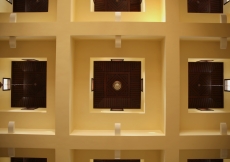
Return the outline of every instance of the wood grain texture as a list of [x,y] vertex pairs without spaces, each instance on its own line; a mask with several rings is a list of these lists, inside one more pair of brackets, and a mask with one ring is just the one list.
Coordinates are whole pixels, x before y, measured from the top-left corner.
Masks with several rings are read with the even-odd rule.
[[48,12],[48,5],[49,1],[47,0],[14,0],[13,3],[13,12]]
[[[46,72],[47,66],[46,61],[12,61],[12,85],[13,83],[11,90],[11,107],[46,107]],[[26,84],[24,85],[13,85],[15,84]]]
[[129,12],[140,12],[141,10],[141,0],[94,0],[94,11],[99,12],[114,12],[118,11]]
[[140,160],[138,159],[94,159],[94,162],[140,162]]
[[[115,61],[95,61],[94,64],[94,108],[135,108],[139,109],[141,104],[141,62],[123,61],[119,62]],[[113,87],[113,84],[116,80],[121,82],[121,89],[116,91]]]
[[188,162],[223,162],[223,159],[188,159]]
[[28,158],[14,157],[16,158],[11,158],[11,162],[47,162],[47,158]]
[[188,69],[189,79],[189,108],[223,108],[224,104],[223,95],[224,95],[223,86],[223,63],[214,62],[212,63],[192,62],[189,62],[189,71]]
[[188,12],[191,13],[223,13],[223,1],[221,0],[189,0],[187,1],[188,5]]

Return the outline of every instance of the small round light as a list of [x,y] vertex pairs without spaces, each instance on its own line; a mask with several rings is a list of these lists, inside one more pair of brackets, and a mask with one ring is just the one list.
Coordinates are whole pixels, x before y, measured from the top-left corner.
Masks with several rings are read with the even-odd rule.
[[113,88],[117,91],[119,91],[121,89],[122,85],[120,81],[115,81],[112,86],[113,86]]

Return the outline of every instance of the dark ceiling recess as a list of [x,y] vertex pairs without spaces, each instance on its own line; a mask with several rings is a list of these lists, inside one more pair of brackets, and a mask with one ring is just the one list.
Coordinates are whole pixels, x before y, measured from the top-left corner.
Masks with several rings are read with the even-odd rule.
[[94,159],[94,162],[140,162],[140,159]]
[[15,158],[11,158],[11,162],[47,162],[47,158],[29,158],[17,157],[13,157]]
[[102,11],[109,12],[121,11],[124,12],[141,12],[141,6],[142,0],[94,0],[94,11],[99,12],[104,12]]
[[188,13],[223,13],[223,0],[187,0],[188,6]]
[[189,88],[189,98],[188,96],[189,104],[189,108],[223,108],[224,104],[223,95],[224,95],[223,84],[223,63],[221,62],[189,62],[188,65]]
[[223,162],[223,159],[188,159],[188,162]]
[[48,0],[14,0],[13,3],[13,12],[48,12]]
[[12,61],[12,76],[11,81],[13,85],[12,84],[11,91],[11,107],[19,107],[36,108],[40,107],[45,109],[46,105],[46,80],[47,62],[45,61]]
[[102,108],[121,109],[125,108],[130,109],[140,109],[141,107],[141,62],[139,61],[94,61],[94,76],[93,83],[94,81],[93,90],[94,95],[93,102],[94,108]]

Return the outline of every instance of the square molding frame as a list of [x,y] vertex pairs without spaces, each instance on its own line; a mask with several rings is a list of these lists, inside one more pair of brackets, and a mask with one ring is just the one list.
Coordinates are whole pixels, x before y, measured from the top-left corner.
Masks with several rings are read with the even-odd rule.
[[[90,99],[89,100],[89,109],[90,113],[141,113],[141,114],[145,113],[145,59],[143,58],[124,58],[118,57],[120,58],[114,57],[107,57],[109,58],[101,57],[93,57],[95,58],[90,58],[90,69],[89,92]],[[124,59],[124,61],[141,61],[141,78],[143,78],[143,92],[141,92],[141,108],[139,109],[125,109],[124,107],[124,111],[110,111],[110,108],[106,109],[105,108],[97,109],[99,108],[95,109],[93,107],[93,93],[91,90],[91,78],[93,78],[94,74],[94,68],[93,70],[94,65],[94,61],[111,61],[111,59]]]

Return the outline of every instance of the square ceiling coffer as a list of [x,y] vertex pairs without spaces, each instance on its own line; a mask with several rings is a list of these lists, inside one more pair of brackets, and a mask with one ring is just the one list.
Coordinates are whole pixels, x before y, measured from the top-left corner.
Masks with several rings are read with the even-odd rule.
[[143,80],[141,77],[141,61],[110,61],[94,61],[94,74],[92,80],[91,86],[93,93],[93,108],[100,108],[121,109],[141,109],[141,93],[143,89]]

